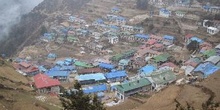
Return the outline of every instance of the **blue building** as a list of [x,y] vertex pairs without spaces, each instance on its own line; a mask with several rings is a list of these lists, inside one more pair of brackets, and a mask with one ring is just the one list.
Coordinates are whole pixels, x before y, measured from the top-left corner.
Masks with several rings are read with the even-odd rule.
[[149,35],[143,34],[138,34],[134,35],[136,40],[141,41],[145,41],[149,39]]
[[[107,91],[107,87],[106,84],[101,84],[99,85],[91,86],[83,88],[82,89],[85,94],[91,94],[98,93],[102,92]],[[99,95],[102,96],[102,94]]]
[[159,15],[167,18],[171,16],[171,11],[168,10],[164,8],[161,8],[159,12]]
[[115,66],[111,64],[105,63],[99,63],[99,67],[103,69],[111,70],[115,68]]
[[139,70],[139,75],[142,76],[147,76],[154,72],[156,69],[156,67],[152,65],[147,65],[143,67]]
[[124,81],[127,77],[127,75],[126,71],[113,71],[105,74],[106,79],[110,82],[120,82]]
[[53,69],[48,71],[45,73],[45,74],[54,79],[57,79],[62,82],[67,82],[69,77],[70,72],[68,71],[62,71]]
[[206,78],[210,75],[218,71],[219,69],[219,67],[215,66],[213,63],[209,62],[205,62],[200,64],[193,70],[192,76],[193,75],[194,76],[198,76],[200,78]]
[[103,73],[96,73],[94,74],[88,74],[76,76],[75,78],[79,83],[83,85],[86,84],[92,84],[101,82],[105,82],[106,80],[106,79]]

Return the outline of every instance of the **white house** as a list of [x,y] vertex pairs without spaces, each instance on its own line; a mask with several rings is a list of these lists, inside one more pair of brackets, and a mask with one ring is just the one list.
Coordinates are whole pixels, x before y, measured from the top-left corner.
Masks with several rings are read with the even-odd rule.
[[114,44],[115,44],[119,42],[119,38],[116,36],[111,36],[113,37],[109,37],[109,43]]
[[214,27],[208,27],[207,30],[208,33],[212,35],[214,35],[218,33],[219,31],[220,30]]

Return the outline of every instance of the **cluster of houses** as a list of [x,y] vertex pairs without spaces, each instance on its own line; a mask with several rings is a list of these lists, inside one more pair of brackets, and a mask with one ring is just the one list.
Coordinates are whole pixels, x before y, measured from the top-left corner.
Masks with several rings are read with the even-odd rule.
[[[72,78],[77,81],[82,85],[82,89],[85,94],[96,94],[101,98],[105,97],[106,94],[110,92],[114,92],[116,97],[121,100],[123,100],[134,94],[142,92],[157,91],[178,79],[179,72],[175,70],[184,69],[186,76],[190,76],[202,78],[205,78],[219,70],[220,66],[220,44],[213,49],[213,45],[193,35],[186,35],[185,38],[186,45],[193,41],[199,42],[199,55],[190,57],[187,61],[182,60],[181,64],[178,64],[171,59],[173,59],[172,54],[167,52],[171,47],[178,47],[174,45],[176,37],[171,35],[156,35],[144,34],[144,30],[142,27],[127,25],[127,18],[118,15],[122,10],[114,6],[111,10],[111,14],[107,14],[105,17],[97,19],[90,24],[85,21],[83,17],[68,15],[62,16],[68,20],[61,23],[57,26],[51,26],[51,31],[44,34],[41,38],[42,41],[47,42],[55,42],[59,44],[64,44],[79,43],[83,40],[82,46],[100,52],[117,43],[120,41],[137,42],[142,44],[138,47],[133,49],[127,50],[112,56],[108,59],[103,60],[102,58],[98,59],[92,59],[88,61],[79,60],[75,58],[67,58],[63,60],[57,60],[58,56],[54,53],[50,53],[46,56],[48,60],[55,62],[43,65],[34,64],[33,62],[22,59],[15,59],[12,66],[20,73],[28,77],[33,77],[33,82],[32,86],[36,89],[38,93],[45,93],[60,94],[60,86],[64,83],[72,83],[70,79]],[[160,15],[166,17],[170,16],[171,12],[164,8],[160,10]],[[176,14],[181,17],[186,13],[178,11]],[[134,69],[136,71],[131,74]]]

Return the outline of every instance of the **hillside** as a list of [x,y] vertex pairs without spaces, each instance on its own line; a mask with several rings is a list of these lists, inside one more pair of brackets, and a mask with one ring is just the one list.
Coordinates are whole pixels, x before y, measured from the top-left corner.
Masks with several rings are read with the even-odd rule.
[[30,108],[33,110],[58,110],[58,108],[52,106],[39,101],[34,97],[34,93],[31,91],[34,89],[30,88],[30,87],[28,83],[29,82],[27,78],[16,72],[10,65],[10,64],[7,63],[2,66],[0,66],[0,110],[30,110]]
[[89,1],[90,0],[52,0],[54,1],[48,0],[44,0],[44,1],[32,10],[29,14],[23,15],[19,23],[15,25],[11,28],[11,30],[7,36],[4,36],[5,39],[1,41],[0,40],[0,44],[1,50],[0,48],[0,53],[4,53],[10,56],[14,54],[19,50],[22,50],[23,47],[34,43],[35,40],[41,35],[42,27],[44,26],[44,22],[51,19],[52,15],[55,15],[59,13],[60,12],[64,13],[67,12],[69,13],[70,12],[72,13],[80,9],[83,5]]
[[219,84],[220,78],[220,71],[219,71],[208,78],[201,83],[197,85],[194,86],[190,85],[179,86],[173,85],[168,87],[164,90],[154,95],[150,98],[149,98],[147,102],[136,109],[133,110],[147,110],[145,109],[154,110],[168,110],[175,109],[177,102],[176,104],[175,99],[184,107],[186,108],[187,107],[187,103],[191,106],[195,108],[196,109],[205,109],[203,108],[202,108],[202,104],[205,103],[213,102],[218,103],[220,102],[220,87],[219,89],[220,83]]

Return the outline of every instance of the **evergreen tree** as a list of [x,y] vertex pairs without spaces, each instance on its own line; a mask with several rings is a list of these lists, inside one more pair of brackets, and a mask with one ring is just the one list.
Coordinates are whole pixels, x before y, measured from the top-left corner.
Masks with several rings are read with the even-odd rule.
[[105,110],[105,108],[104,108],[102,103],[98,100],[97,96],[92,97],[88,95],[84,94],[81,88],[81,86],[77,81],[74,85],[74,88],[75,90],[69,92],[65,92],[63,96],[63,97],[60,98],[60,99],[65,110]]

